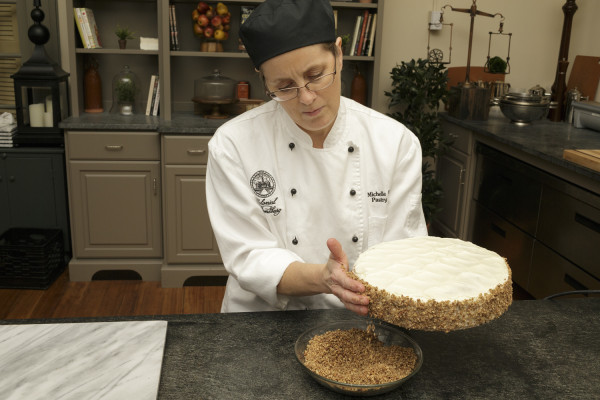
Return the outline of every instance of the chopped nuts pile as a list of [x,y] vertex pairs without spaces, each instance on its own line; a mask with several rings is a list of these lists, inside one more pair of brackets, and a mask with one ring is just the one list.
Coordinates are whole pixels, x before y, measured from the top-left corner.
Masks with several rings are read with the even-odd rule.
[[370,326],[367,331],[356,328],[345,330],[338,329],[315,336],[310,340],[304,354],[306,367],[325,378],[349,384],[378,384],[396,381],[409,375],[415,368],[417,357],[413,349],[396,345],[386,346],[379,340],[373,331],[374,327]]

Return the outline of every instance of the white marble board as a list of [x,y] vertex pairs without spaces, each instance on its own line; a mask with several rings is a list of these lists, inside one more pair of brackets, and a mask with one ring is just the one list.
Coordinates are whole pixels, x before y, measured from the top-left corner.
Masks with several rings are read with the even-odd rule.
[[168,321],[126,321],[118,322],[0,325],[0,399],[23,399],[156,399],[158,389]]

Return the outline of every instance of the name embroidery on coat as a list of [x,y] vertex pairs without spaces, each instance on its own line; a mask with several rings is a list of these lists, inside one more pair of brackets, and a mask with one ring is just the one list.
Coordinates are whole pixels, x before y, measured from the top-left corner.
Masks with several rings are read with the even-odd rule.
[[367,193],[368,196],[371,200],[371,202],[382,203],[387,203],[387,192],[383,191],[371,191]]

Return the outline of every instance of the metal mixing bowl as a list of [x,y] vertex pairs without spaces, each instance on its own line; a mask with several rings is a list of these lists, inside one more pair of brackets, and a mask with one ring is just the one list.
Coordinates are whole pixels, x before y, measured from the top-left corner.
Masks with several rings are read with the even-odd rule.
[[[295,353],[297,359],[311,377],[324,386],[334,391],[348,395],[355,396],[371,396],[388,392],[397,388],[416,374],[421,368],[423,361],[423,354],[421,349],[417,343],[399,328],[381,321],[368,319],[357,319],[330,323],[312,328],[304,332],[297,340],[295,344]],[[355,328],[366,330],[369,324],[373,324],[375,328],[375,333],[380,341],[386,346],[395,345],[412,348],[417,355],[417,359],[415,367],[411,373],[405,377],[396,381],[379,384],[350,384],[337,381],[326,378],[316,373],[304,365],[304,353],[311,338],[329,331],[340,329],[344,330]]]
[[547,102],[535,102],[513,101],[501,99],[499,105],[502,112],[505,116],[511,120],[511,122],[517,125],[527,125],[536,120],[544,118],[548,113],[550,104]]

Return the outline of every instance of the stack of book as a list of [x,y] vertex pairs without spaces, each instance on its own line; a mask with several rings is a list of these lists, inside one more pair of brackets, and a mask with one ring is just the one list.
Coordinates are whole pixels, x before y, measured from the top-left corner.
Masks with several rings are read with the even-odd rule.
[[145,114],[148,115],[156,116],[159,114],[160,94],[159,75],[152,75],[151,78],[149,87],[147,105]]
[[170,40],[170,50],[180,50],[179,46],[177,26],[176,15],[175,5],[171,4],[169,6],[169,18]]
[[354,56],[372,56],[373,52],[377,19],[377,14],[365,10],[362,14],[357,16],[351,45],[347,55]]
[[86,8],[75,8],[74,10],[74,16],[82,41],[84,47],[89,49],[102,48],[102,44],[92,9]]

